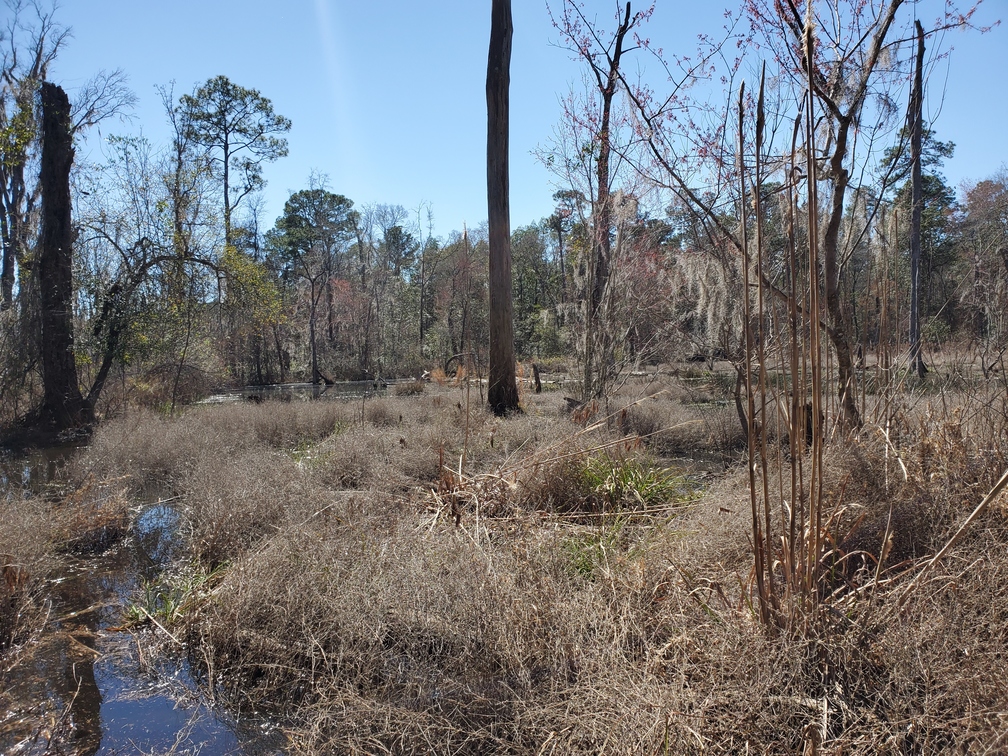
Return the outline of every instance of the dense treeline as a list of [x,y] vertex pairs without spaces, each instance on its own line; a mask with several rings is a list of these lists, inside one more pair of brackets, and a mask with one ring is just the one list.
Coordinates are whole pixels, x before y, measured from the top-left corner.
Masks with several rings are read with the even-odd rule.
[[[357,205],[318,173],[289,197],[278,219],[266,218],[262,206],[263,164],[285,157],[290,120],[274,112],[268,97],[218,75],[181,96],[169,88],[161,92],[171,138],[161,145],[136,136],[111,137],[100,163],[74,162],[72,183],[74,359],[86,397],[116,401],[132,391],[168,409],[213,385],[329,380],[418,374],[456,357],[477,371],[485,365],[489,332],[486,227],[436,237],[431,206],[408,209],[396,204]],[[585,394],[602,395],[628,366],[690,358],[740,360],[743,266],[726,230],[738,227],[737,201],[671,190],[631,158],[633,90],[621,105],[614,85],[580,108],[614,107],[606,145],[577,117],[573,95],[554,144],[542,157],[568,187],[556,193],[555,213],[512,233],[515,346],[519,359],[572,357],[582,363]],[[1008,339],[1008,173],[1005,169],[956,193],[939,171],[954,147],[926,131],[920,311],[925,347],[938,349],[951,342],[976,350],[984,376],[1002,370]],[[67,34],[49,14],[20,20],[22,38],[10,41],[23,55],[6,57],[0,106],[3,269],[0,396],[4,421],[26,416],[39,405],[42,388],[40,287],[39,89]],[[839,306],[860,354],[897,354],[906,343],[909,287],[908,245],[911,198],[906,140],[903,133],[878,163],[883,178],[847,187],[839,238]],[[790,219],[787,185],[767,179],[761,188],[766,279],[783,290],[789,284],[788,239],[801,246],[808,206],[795,205]],[[133,101],[120,72],[104,74],[78,92],[69,128],[75,137],[105,119],[127,112]],[[600,193],[601,154],[610,150],[623,157],[606,175]],[[626,17],[622,34],[641,19]],[[588,141],[596,150],[570,149]]]
[[[140,685],[188,660],[167,694],[270,718],[302,752],[654,753],[1001,752],[1008,732],[1008,520],[1001,495],[1008,484],[1008,167],[954,189],[941,174],[955,147],[924,123],[925,54],[938,58],[944,32],[970,26],[975,7],[946,9],[925,31],[916,5],[900,0],[745,0],[720,39],[701,36],[699,55],[666,61],[642,31],[655,8],[621,3],[608,30],[577,0],[553,0],[548,11],[563,44],[586,72],[540,156],[559,184],[548,218],[508,228],[505,69],[510,47],[510,0],[495,0],[487,102],[490,226],[435,236],[432,206],[359,205],[318,171],[268,216],[263,209],[264,164],[286,157],[289,122],[262,93],[220,77],[161,98],[171,137],[157,144],[135,136],[109,137],[101,160],[72,162],[74,138],[131,105],[120,74],[103,75],[71,99],[45,75],[66,34],[45,14],[10,27],[29,36],[0,74],[0,224],[3,258],[0,322],[0,421],[95,431],[64,470],[66,484],[27,491],[40,476],[18,455],[6,480],[9,516],[0,521],[0,649],[14,674],[60,677],[48,698],[16,683],[1,690],[10,742],[85,743],[102,697],[88,659],[119,658],[136,643]],[[174,411],[215,386],[404,376],[442,369],[477,373],[480,383],[412,382],[351,402],[232,402]],[[566,373],[565,393],[525,393],[519,411],[491,391],[515,377],[514,352]],[[95,580],[74,605],[64,596],[86,572]],[[641,57],[658,61],[661,81],[651,89]],[[13,445],[54,439],[15,433]],[[171,748],[192,734],[194,713]]]

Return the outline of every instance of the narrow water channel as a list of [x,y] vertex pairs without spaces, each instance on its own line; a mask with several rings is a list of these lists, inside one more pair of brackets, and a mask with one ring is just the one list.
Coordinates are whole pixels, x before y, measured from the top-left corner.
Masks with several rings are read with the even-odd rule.
[[[138,505],[129,536],[106,548],[87,555],[65,556],[58,574],[45,586],[47,618],[42,631],[3,661],[0,691],[0,755],[76,754],[82,756],[124,754],[272,754],[286,751],[284,734],[266,720],[231,712],[207,702],[204,687],[196,686],[185,659],[146,659],[138,636],[116,628],[124,623],[124,608],[136,598],[144,581],[154,580],[181,557],[180,518],[170,503],[156,501]],[[39,486],[51,470],[48,460],[26,460],[6,465],[7,482]],[[12,481],[20,473],[23,481]]]

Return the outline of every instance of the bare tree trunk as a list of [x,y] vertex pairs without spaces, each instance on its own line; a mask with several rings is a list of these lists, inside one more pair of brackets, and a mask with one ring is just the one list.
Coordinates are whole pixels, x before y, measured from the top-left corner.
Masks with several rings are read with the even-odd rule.
[[119,353],[120,342],[127,326],[125,318],[125,302],[131,296],[131,292],[124,292],[121,284],[115,283],[106,295],[103,307],[94,327],[94,334],[104,334],[105,347],[102,361],[86,400],[88,405],[93,408],[96,404],[116,359]]
[[72,244],[71,207],[69,177],[74,155],[72,142],[69,100],[62,88],[47,82],[41,85],[42,122],[42,153],[40,179],[42,198],[41,245],[38,270],[41,299],[41,354],[44,392],[43,416],[62,430],[86,420],[85,404],[79,388],[73,345],[72,318]]
[[0,312],[9,309],[13,306],[14,264],[14,255],[11,235],[9,229],[6,213],[0,212],[0,244],[3,248],[2,255],[2,264],[0,264]]
[[282,345],[279,323],[274,322],[272,326],[275,347],[278,361],[279,383],[284,383],[286,378],[286,368],[284,356],[284,351]]
[[229,200],[230,166],[229,167],[230,155],[230,150],[229,139],[225,135],[223,147],[223,206],[225,233],[225,245],[229,247],[232,243],[231,212],[232,209]]
[[509,206],[509,75],[513,27],[510,0],[493,0],[486,86],[488,116],[487,161],[489,238],[489,320],[490,352],[488,402],[495,414],[502,415],[519,408],[515,373]]
[[316,325],[318,297],[316,293],[316,284],[314,280],[311,281],[311,307],[309,317],[309,335],[311,359],[312,384],[318,386],[321,381],[318,365],[316,335]]
[[920,378],[924,377],[926,370],[921,351],[921,343],[919,313],[919,291],[921,244],[921,226],[923,205],[921,160],[922,156],[922,122],[923,84],[924,34],[920,21],[916,20],[917,48],[915,73],[910,102],[912,177],[912,205],[910,237],[911,285],[910,318],[910,331],[909,336],[911,355],[911,369],[915,370]]
[[840,297],[839,286],[839,236],[843,215],[845,194],[849,181],[849,173],[843,165],[851,120],[846,117],[839,119],[836,146],[830,161],[830,169],[833,180],[830,212],[822,243],[824,288],[829,322],[828,333],[837,356],[837,369],[838,391],[844,424],[848,429],[861,426],[861,417],[856,405],[856,380],[850,346],[850,329]]
[[330,345],[334,345],[336,341],[335,311],[332,278],[330,275],[325,282],[325,286],[327,313],[327,337]]
[[612,357],[612,338],[608,331],[610,324],[599,322],[605,314],[602,307],[606,288],[609,284],[612,251],[610,235],[612,224],[612,210],[610,196],[611,113],[612,103],[620,78],[619,69],[625,37],[631,26],[631,3],[627,1],[623,20],[616,32],[614,46],[607,71],[593,68],[602,99],[602,110],[599,134],[599,155],[596,170],[597,187],[593,217],[594,224],[593,257],[589,267],[590,285],[586,318],[585,368],[584,375],[584,400],[600,397],[606,392],[606,372]]
[[425,325],[425,315],[424,308],[425,304],[426,270],[426,251],[422,246],[420,254],[420,270],[419,293],[419,320],[418,324],[419,328],[418,353],[423,355],[424,349]]
[[561,303],[566,304],[568,300],[566,273],[566,267],[564,254],[563,233],[562,224],[558,222],[555,227],[557,233],[558,251],[560,276],[561,292]]

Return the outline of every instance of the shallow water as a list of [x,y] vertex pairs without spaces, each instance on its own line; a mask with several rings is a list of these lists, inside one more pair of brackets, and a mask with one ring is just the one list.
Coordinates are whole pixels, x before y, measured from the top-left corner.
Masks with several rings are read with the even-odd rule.
[[33,450],[29,453],[16,455],[0,449],[0,492],[27,490],[37,493],[41,492],[47,485],[56,483],[66,463],[79,448],[75,443]]
[[368,380],[360,381],[338,381],[329,386],[304,383],[277,384],[261,386],[249,386],[216,394],[205,399],[199,404],[215,404],[242,401],[258,402],[268,399],[284,401],[318,399],[345,399],[367,397],[385,394],[389,386],[402,381],[391,379],[386,381],[376,382]]
[[128,538],[104,554],[67,558],[61,574],[48,585],[49,615],[38,637],[17,651],[4,667],[0,709],[0,754],[72,753],[81,755],[138,753],[215,754],[283,754],[286,741],[280,730],[264,719],[236,716],[205,700],[203,689],[195,684],[186,661],[162,659],[154,663],[144,657],[138,637],[114,628],[124,621],[123,608],[137,593],[142,580],[152,580],[181,556],[180,518],[170,504],[158,502],[143,507]]

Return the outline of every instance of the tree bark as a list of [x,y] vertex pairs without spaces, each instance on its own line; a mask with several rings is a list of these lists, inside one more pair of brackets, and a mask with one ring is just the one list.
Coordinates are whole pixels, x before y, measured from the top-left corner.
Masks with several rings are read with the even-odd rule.
[[583,399],[602,398],[607,386],[606,373],[612,360],[613,342],[609,324],[600,322],[606,316],[603,306],[604,297],[609,281],[612,255],[610,233],[612,225],[612,211],[610,195],[611,115],[612,102],[620,79],[619,70],[625,37],[631,26],[631,3],[627,1],[623,20],[616,32],[613,52],[609,60],[609,69],[605,72],[592,66],[603,102],[599,134],[599,155],[596,171],[597,184],[594,211],[593,258],[590,269],[591,280],[586,317],[585,360]]
[[42,149],[40,179],[42,198],[41,240],[38,273],[41,301],[41,356],[44,392],[43,417],[52,422],[60,429],[66,429],[88,419],[85,404],[79,388],[73,344],[72,315],[73,284],[72,279],[72,247],[73,237],[69,177],[74,155],[72,141],[69,99],[61,87],[45,82],[41,87],[42,121]]
[[509,205],[509,74],[513,28],[510,0],[493,0],[486,86],[488,118],[487,145],[487,171],[489,238],[489,327],[490,343],[488,401],[493,412],[499,416],[518,409],[518,397],[515,373]]
[[824,290],[829,323],[828,333],[837,357],[837,370],[838,392],[844,425],[849,428],[859,428],[862,422],[856,402],[856,379],[851,352],[851,330],[840,298],[839,285],[840,272],[839,255],[839,237],[842,220],[846,190],[849,183],[849,173],[843,164],[851,121],[849,117],[838,118],[836,145],[830,161],[830,171],[833,182],[829,217],[823,238],[823,268]]
[[320,371],[318,365],[316,334],[316,325],[318,297],[316,293],[316,283],[313,279],[311,282],[311,298],[309,320],[309,334],[311,357],[312,383],[317,386],[321,381]]
[[922,379],[927,371],[921,352],[921,343],[919,313],[920,268],[921,248],[921,229],[923,202],[922,171],[922,126],[924,38],[922,27],[918,19],[916,23],[917,45],[915,72],[910,103],[912,176],[911,183],[912,204],[910,238],[911,284],[910,321],[910,330],[909,337],[911,353],[911,367]]
[[0,264],[0,312],[9,309],[13,306],[14,264],[14,255],[7,217],[6,213],[1,213],[0,218],[0,244],[3,248],[2,257],[2,264]]

